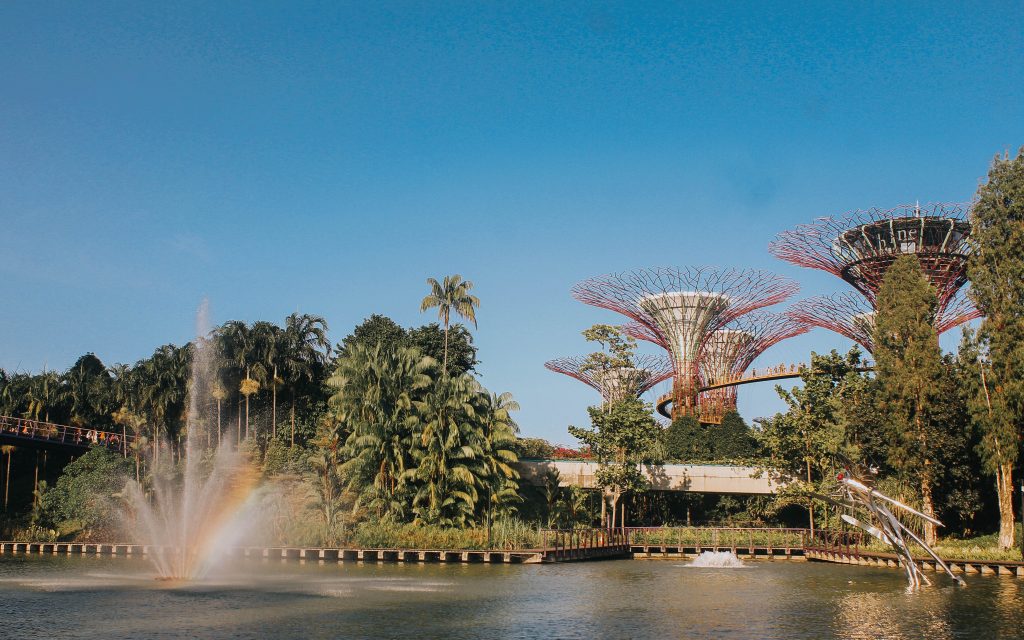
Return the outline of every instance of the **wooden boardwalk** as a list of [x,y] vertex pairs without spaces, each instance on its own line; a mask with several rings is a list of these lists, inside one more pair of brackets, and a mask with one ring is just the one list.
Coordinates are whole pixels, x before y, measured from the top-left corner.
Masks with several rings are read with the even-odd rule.
[[[545,545],[541,548],[512,550],[469,550],[317,547],[238,547],[229,549],[224,553],[233,558],[269,561],[304,561],[346,563],[353,562],[371,563],[530,564],[579,561],[628,557],[630,552],[627,534],[616,531],[590,530],[568,531],[546,530],[542,532]],[[0,542],[0,555],[77,555],[143,557],[158,553],[172,552],[174,548],[126,543],[78,543]]]
[[[857,565],[896,568],[900,566],[896,555],[888,553],[859,551],[839,549],[825,549],[806,549],[805,556],[808,560],[815,561]],[[1002,575],[1024,577],[1024,562],[998,561],[985,561],[942,558],[954,573],[992,575]],[[942,571],[931,557],[915,557],[915,563],[925,571]]]

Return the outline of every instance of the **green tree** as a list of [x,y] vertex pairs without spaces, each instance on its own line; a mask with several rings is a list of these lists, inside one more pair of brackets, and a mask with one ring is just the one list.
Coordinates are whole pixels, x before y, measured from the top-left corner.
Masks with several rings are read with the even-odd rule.
[[[890,426],[891,441],[888,450],[888,462],[905,480],[914,482],[919,492],[924,514],[936,515],[934,493],[940,476],[934,449],[943,441],[943,429],[938,420],[937,411],[943,399],[939,395],[943,378],[942,355],[933,321],[937,304],[937,297],[915,256],[905,255],[897,259],[887,271],[877,296],[875,325],[873,338],[880,406]],[[926,522],[924,532],[925,541],[931,545],[937,538],[936,525]]]
[[[598,459],[597,481],[608,493],[611,499],[611,524],[615,525],[619,501],[625,493],[641,491],[647,489],[647,481],[640,468],[645,456],[655,444],[659,431],[657,423],[653,417],[653,407],[638,398],[629,398],[604,406],[588,408],[592,425],[589,429],[570,426],[568,432],[593,450]],[[626,526],[624,508],[621,515],[622,526]]]
[[756,445],[750,429],[738,412],[732,411],[724,414],[721,425],[717,429],[713,429],[713,442],[714,454],[717,459],[732,460],[746,458],[754,455]]
[[1019,456],[1021,429],[1024,424],[1024,285],[1024,190],[1024,147],[1013,160],[1008,155],[995,157],[986,182],[979,187],[971,218],[972,228],[969,240],[973,251],[968,263],[968,275],[971,281],[970,296],[985,316],[980,329],[981,353],[978,369],[982,402],[974,402],[972,413],[981,435],[980,450],[986,471],[995,475],[1000,518],[999,544],[1006,549],[1013,545],[1013,468]]
[[706,430],[694,416],[685,416],[675,419],[662,435],[666,454],[669,459],[680,462],[709,461],[713,456],[712,447]]
[[119,521],[116,496],[123,490],[132,464],[115,453],[103,447],[95,447],[66,466],[56,484],[44,492],[39,502],[41,511],[42,522],[58,529],[69,530],[83,530],[86,538],[92,535],[99,537],[112,536]]
[[486,523],[489,542],[492,523],[496,514],[500,516],[511,516],[515,505],[522,500],[518,490],[518,473],[513,466],[518,460],[515,449],[518,427],[510,414],[520,408],[511,393],[491,394],[480,388],[476,395],[476,415],[480,422],[484,483],[486,490]]
[[357,504],[367,504],[378,511],[378,515],[403,513],[406,506],[404,493],[406,470],[412,467],[411,453],[414,431],[420,421],[413,405],[415,399],[419,399],[432,382],[428,373],[435,363],[414,350],[402,347],[393,349],[379,343],[371,347],[361,344],[352,345],[336,363],[336,369],[327,384],[335,390],[328,403],[335,418],[349,429],[345,442],[345,454],[348,459],[343,466],[350,488],[360,496]]
[[473,403],[479,386],[468,375],[455,378],[444,377],[434,383],[422,401],[417,403],[417,410],[423,424],[411,453],[416,464],[407,474],[418,483],[412,505],[418,521],[449,526],[462,526],[472,518],[479,498],[478,491],[484,473],[481,425]]
[[427,283],[431,288],[431,292],[421,300],[421,312],[436,307],[438,311],[438,316],[443,326],[445,340],[443,354],[442,370],[447,376],[448,364],[448,353],[450,318],[452,311],[477,326],[475,313],[480,303],[478,298],[470,293],[474,283],[467,280],[463,280],[459,274],[444,277],[443,283],[439,283],[435,278],[428,278]]
[[840,458],[858,458],[858,451],[847,430],[848,421],[844,414],[844,396],[848,388],[858,388],[863,384],[857,369],[861,367],[860,352],[855,348],[843,357],[833,350],[828,356],[811,353],[811,366],[801,373],[802,386],[786,391],[779,385],[775,389],[788,406],[788,411],[758,421],[761,427],[756,436],[762,449],[770,459],[770,467],[802,481],[792,484],[777,497],[777,505],[797,500],[807,503],[810,529],[815,530],[815,501],[806,499],[807,492],[819,492],[833,480],[840,465]]
[[[469,331],[462,324],[456,324],[451,326],[447,334],[447,366],[445,373],[450,377],[454,377],[472,372],[478,363],[476,355],[477,350],[473,343],[473,338]],[[437,323],[430,323],[421,327],[409,329],[407,333],[408,344],[417,349],[424,355],[432,358],[440,362],[444,362],[445,354],[446,334]]]
[[284,363],[284,383],[291,394],[290,421],[290,445],[294,448],[296,425],[296,398],[300,391],[305,390],[308,396],[317,391],[330,355],[330,344],[327,338],[328,327],[325,319],[315,315],[293,313],[286,318],[283,337],[285,358]]

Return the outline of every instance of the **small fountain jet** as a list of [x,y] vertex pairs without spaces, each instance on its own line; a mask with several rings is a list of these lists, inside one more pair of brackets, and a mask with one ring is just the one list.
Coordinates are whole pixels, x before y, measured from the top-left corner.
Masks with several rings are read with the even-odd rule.
[[873,487],[871,477],[877,474],[877,469],[871,467],[861,472],[851,471],[852,464],[836,475],[838,499],[828,501],[867,514],[873,523],[864,522],[849,514],[842,514],[842,520],[865,531],[877,539],[887,544],[893,549],[905,571],[911,588],[918,588],[922,583],[930,585],[931,581],[919,568],[913,557],[908,544],[908,539],[920,545],[953,580],[958,585],[965,586],[965,582],[951,571],[945,562],[917,535],[897,518],[887,505],[895,506],[907,514],[927,521],[939,526],[944,526],[940,521],[883,494]]

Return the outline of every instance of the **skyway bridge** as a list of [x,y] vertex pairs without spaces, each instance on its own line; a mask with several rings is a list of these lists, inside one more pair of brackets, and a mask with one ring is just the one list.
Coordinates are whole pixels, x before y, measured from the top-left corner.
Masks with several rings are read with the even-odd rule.
[[0,443],[4,444],[42,448],[76,450],[87,449],[94,446],[104,446],[125,453],[134,445],[135,437],[124,432],[105,431],[83,426],[71,426],[30,419],[7,416],[0,416]]
[[[699,388],[699,392],[703,392],[765,381],[789,379],[798,378],[808,372],[809,366],[804,363],[786,365],[782,364],[775,366],[753,369],[743,375],[737,376],[718,378]],[[671,391],[659,397],[656,403],[657,412],[664,417],[671,418],[671,412],[669,408],[673,401],[673,395]],[[721,423],[722,415],[702,416],[700,421],[715,424]],[[854,369],[861,372],[873,370],[873,366],[869,364]],[[822,372],[810,372],[813,374]]]

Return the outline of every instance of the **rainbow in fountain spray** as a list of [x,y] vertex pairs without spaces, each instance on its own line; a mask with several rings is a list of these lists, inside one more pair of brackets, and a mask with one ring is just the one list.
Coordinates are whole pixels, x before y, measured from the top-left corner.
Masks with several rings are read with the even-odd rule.
[[215,361],[212,342],[208,338],[208,305],[204,299],[197,313],[197,338],[194,343],[186,427],[186,439],[180,475],[168,469],[157,469],[153,489],[149,493],[137,482],[131,481],[127,488],[128,503],[131,511],[127,516],[136,539],[149,547],[148,555],[162,580],[196,580],[206,577],[219,560],[227,556],[231,547],[238,545],[244,535],[259,528],[262,499],[268,494],[259,487],[259,474],[235,444],[226,442],[215,448],[211,446],[202,410],[211,405],[209,396],[212,368]]

